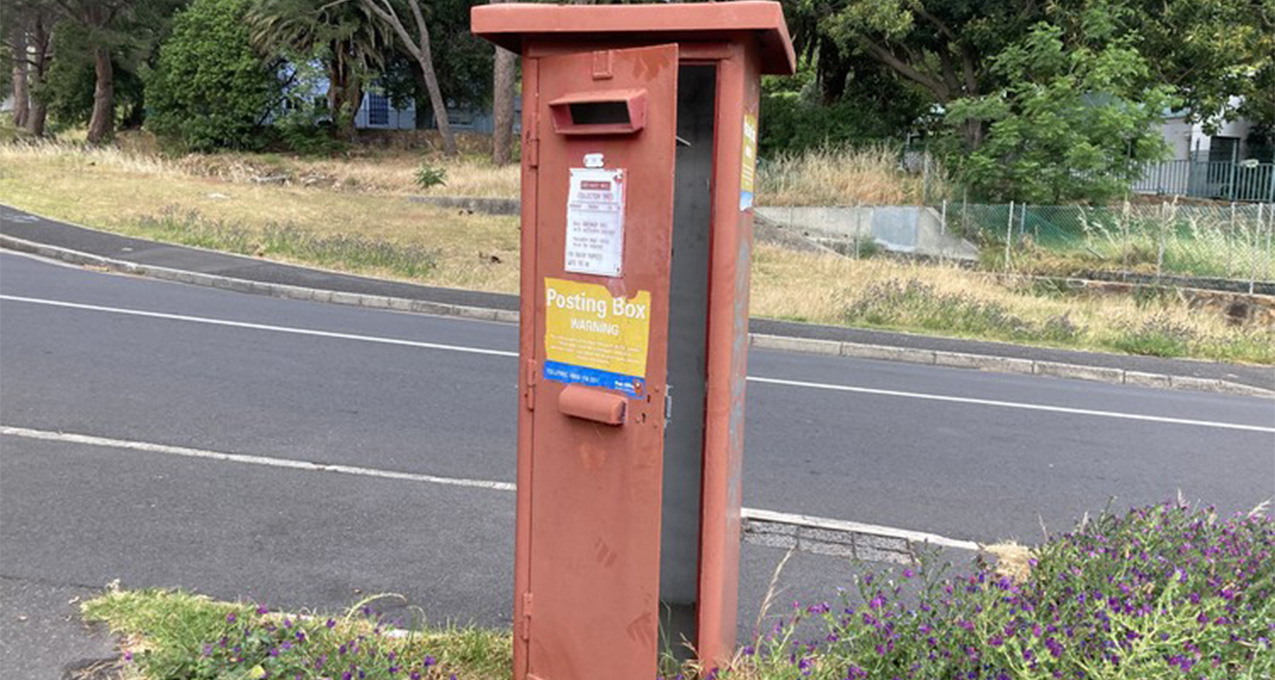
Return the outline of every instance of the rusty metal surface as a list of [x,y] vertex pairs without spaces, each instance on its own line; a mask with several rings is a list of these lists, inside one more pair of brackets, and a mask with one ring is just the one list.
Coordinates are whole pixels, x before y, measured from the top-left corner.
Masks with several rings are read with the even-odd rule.
[[607,5],[562,5],[515,3],[476,6],[472,11],[472,33],[516,52],[522,51],[528,43],[560,42],[577,36],[597,41],[597,36],[605,35],[611,46],[619,46],[625,39],[649,44],[709,40],[748,34],[756,35],[760,41],[761,73],[787,75],[795,71],[796,59],[779,2],[750,1],[715,3]]
[[[662,478],[664,435],[678,64],[715,67],[705,398],[695,648],[708,665],[721,665],[733,656],[738,599],[741,492],[752,211],[741,199],[744,117],[757,115],[760,72],[791,73],[795,61],[779,4],[770,1],[696,5],[568,6],[504,4],[472,8],[473,33],[522,53],[524,61],[520,419],[515,584],[515,679],[558,680],[604,677],[647,680],[654,675],[658,649]],[[546,355],[546,278],[602,285],[616,298],[649,292],[651,311],[644,392],[626,402],[621,425],[615,410],[576,385],[561,403],[564,386],[541,376]],[[622,276],[612,277],[567,273],[564,259],[570,170],[586,166],[585,154],[602,154],[606,168],[624,169],[628,187]],[[565,134],[555,126],[549,102],[612,101],[623,90],[645,90],[648,99],[644,124],[607,135]]]
[[[530,225],[537,236],[535,255],[524,261],[524,279],[533,281],[523,302],[534,301],[533,311],[525,317],[534,331],[522,337],[521,357],[542,363],[546,330],[544,280],[549,277],[604,285],[612,296],[630,298],[645,290],[652,297],[645,395],[630,400],[622,427],[612,426],[571,417],[557,408],[563,384],[541,379],[532,368],[534,410],[521,411],[531,428],[520,431],[519,471],[530,458],[529,483],[519,487],[519,511],[530,513],[529,540],[519,539],[518,571],[525,574],[523,593],[530,593],[529,633],[523,658],[527,674],[551,680],[654,677],[658,641],[658,566],[664,406],[666,325],[672,219],[677,47],[669,45],[614,52],[611,77],[595,79],[591,52],[538,59],[537,103],[523,107],[535,116],[530,125],[538,134],[536,214]],[[584,166],[584,155],[602,153],[607,168],[623,169],[629,187],[625,212],[623,277],[613,278],[569,273],[563,268],[570,168]],[[633,137],[566,136],[555,133],[546,103],[593,89],[646,88],[650,115],[645,128]]]

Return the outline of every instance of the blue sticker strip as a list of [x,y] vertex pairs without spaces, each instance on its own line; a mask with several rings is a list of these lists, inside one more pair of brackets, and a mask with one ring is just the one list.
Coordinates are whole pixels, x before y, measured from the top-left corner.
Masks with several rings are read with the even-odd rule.
[[570,384],[579,384],[620,391],[631,397],[642,397],[645,393],[645,382],[643,378],[559,362],[548,361],[544,364],[543,375],[545,379]]
[[740,198],[740,210],[744,211],[753,207],[754,195],[752,191],[741,191]]

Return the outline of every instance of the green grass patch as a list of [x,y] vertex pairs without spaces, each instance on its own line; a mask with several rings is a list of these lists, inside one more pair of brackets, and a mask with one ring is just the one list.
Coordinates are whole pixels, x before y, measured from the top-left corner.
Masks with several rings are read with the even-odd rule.
[[509,678],[512,666],[512,643],[509,633],[475,627],[411,625],[399,628],[374,611],[367,600],[338,615],[277,613],[252,604],[220,602],[182,591],[166,590],[127,591],[114,589],[81,605],[85,621],[102,621],[125,640],[126,665],[144,680],[243,680],[363,678],[367,680],[450,679],[492,680]]

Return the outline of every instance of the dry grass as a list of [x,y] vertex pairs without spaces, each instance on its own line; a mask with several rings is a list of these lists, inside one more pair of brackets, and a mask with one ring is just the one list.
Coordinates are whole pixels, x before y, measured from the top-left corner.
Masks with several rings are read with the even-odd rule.
[[1014,541],[1008,541],[981,547],[982,551],[995,559],[994,574],[1005,577],[1017,584],[1023,584],[1030,575],[1033,556],[1031,549]]
[[[1268,331],[1230,327],[1221,315],[1193,310],[1172,296],[1140,301],[1131,297],[1045,295],[1026,284],[1003,283],[994,277],[949,266],[885,259],[857,260],[795,252],[763,244],[757,248],[754,260],[751,313],[755,316],[828,324],[847,324],[982,339],[995,339],[1045,345],[1265,363],[1275,362],[1275,335]],[[888,292],[914,288],[923,293],[930,306],[901,304],[893,308],[893,314],[863,313],[862,309],[877,310],[871,303],[914,302],[907,295],[881,300]]]
[[[17,144],[0,146],[0,160],[15,163],[34,161],[60,164],[72,168],[96,167],[129,173],[180,178],[210,178],[232,183],[312,187],[351,193],[407,195],[425,194],[494,197],[518,197],[520,180],[518,165],[496,167],[484,156],[468,155],[453,159],[406,150],[365,151],[342,158],[305,157],[292,155],[228,153],[207,155],[197,153],[169,158],[152,151],[153,145],[144,138],[134,138],[118,147],[86,147],[71,143]],[[416,173],[423,163],[443,168],[446,172],[446,185],[425,190],[416,185]]]
[[[257,183],[258,172],[269,172],[270,157],[241,160],[233,156],[189,157],[170,160],[107,149],[80,151],[58,146],[0,146],[0,201],[44,215],[130,235],[153,238],[163,236],[147,226],[168,216],[196,214],[203,220],[262,235],[270,228],[284,227],[321,238],[344,236],[433,252],[436,265],[418,280],[425,283],[491,291],[516,292],[518,277],[518,223],[517,218],[466,214],[414,203],[378,192],[334,191],[321,185]],[[355,270],[372,276],[394,276],[396,272],[374,268]],[[308,262],[277,253],[263,252],[274,259]]]
[[[375,164],[241,155],[191,156],[172,159],[111,149],[82,149],[61,145],[0,145],[0,201],[33,212],[130,235],[203,245],[376,276],[409,279],[429,284],[508,293],[518,291],[518,219],[467,214],[403,200],[417,156],[388,154]],[[1229,328],[1221,316],[1192,310],[1172,297],[1143,300],[1053,295],[958,268],[880,258],[859,260],[791,251],[760,243],[754,257],[752,315],[827,324],[847,324],[955,336],[1071,347],[1275,364],[1272,333]],[[499,194],[517,184],[516,169],[488,172],[479,161],[467,160],[450,165],[448,193]],[[282,172],[293,172],[286,184],[259,182]],[[410,267],[413,252],[430,261],[425,266]]]
[[[772,206],[920,205],[925,197],[924,176],[903,171],[900,167],[897,149],[885,146],[859,148],[812,149],[796,155],[784,156],[759,165],[758,204]],[[930,198],[941,197],[946,190],[941,171],[932,166],[930,176]]]

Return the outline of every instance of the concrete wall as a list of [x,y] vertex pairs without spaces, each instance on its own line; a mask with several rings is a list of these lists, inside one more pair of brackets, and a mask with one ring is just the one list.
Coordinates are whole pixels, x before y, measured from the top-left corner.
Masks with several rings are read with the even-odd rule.
[[915,206],[855,207],[776,207],[760,206],[755,209],[758,214],[784,226],[801,232],[817,242],[852,243],[856,240],[872,239],[875,243],[889,251],[903,253],[962,260],[977,260],[978,247],[949,233],[943,224],[940,212],[933,208]]

